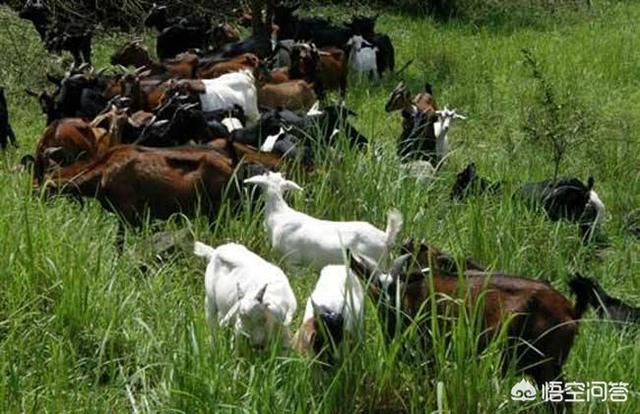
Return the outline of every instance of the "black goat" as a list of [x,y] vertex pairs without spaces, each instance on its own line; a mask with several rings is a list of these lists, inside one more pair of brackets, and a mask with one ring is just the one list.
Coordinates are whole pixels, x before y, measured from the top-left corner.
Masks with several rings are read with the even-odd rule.
[[92,119],[104,110],[109,100],[101,93],[105,89],[106,79],[99,74],[86,71],[86,66],[78,68],[73,67],[63,78],[47,75],[49,81],[56,85],[56,90],[52,93],[45,92],[37,93],[26,89],[27,94],[38,99],[43,113],[47,115],[47,125],[58,119],[73,117]]
[[72,54],[75,64],[79,65],[83,63],[91,63],[91,40],[93,32],[93,28],[88,26],[83,22],[79,22],[73,16],[66,20],[63,15],[54,17],[48,6],[42,1],[38,1],[28,0],[22,9],[19,13],[19,17],[31,21],[39,35],[45,46],[51,52],[58,53],[64,50],[68,51]]
[[577,272],[569,281],[570,288],[575,292],[580,292],[581,295],[588,297],[589,303],[597,312],[600,318],[607,318],[615,321],[640,323],[640,308],[631,306],[616,298],[610,296],[607,293],[594,278],[583,276]]
[[156,50],[157,55],[160,60],[170,59],[183,52],[193,49],[198,49],[205,50],[208,46],[208,39],[211,26],[208,18],[191,16],[185,17],[179,16],[173,17],[169,17],[169,11],[167,6],[154,4],[144,21],[145,26],[156,28],[159,32],[157,37]]

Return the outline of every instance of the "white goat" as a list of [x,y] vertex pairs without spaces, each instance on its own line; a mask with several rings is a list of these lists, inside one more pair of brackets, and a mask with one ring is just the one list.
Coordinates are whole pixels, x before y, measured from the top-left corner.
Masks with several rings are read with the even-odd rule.
[[349,59],[349,63],[357,72],[368,74],[376,80],[380,77],[379,76],[377,65],[377,58],[378,48],[364,39],[362,36],[355,35],[346,43],[350,48]]
[[[301,352],[313,351],[317,354],[326,346],[338,345],[344,337],[360,337],[364,331],[364,295],[362,286],[356,275],[345,265],[330,265],[324,267],[314,289],[307,302],[301,326],[294,338],[294,347]],[[320,322],[325,326],[319,326]]]
[[453,119],[467,120],[467,117],[457,113],[455,109],[449,110],[446,106],[442,111],[435,111],[439,118],[439,120],[434,123],[434,131],[436,138],[436,154],[438,159],[441,160],[445,159],[449,150],[447,134]]
[[288,346],[289,336],[288,329],[297,307],[296,299],[285,274],[280,268],[268,262],[242,245],[231,243],[214,248],[200,242],[195,242],[194,253],[199,256],[207,258],[208,264],[205,276],[205,310],[207,321],[212,332],[219,326],[226,326],[233,322],[236,333],[248,336],[252,345],[263,346],[279,329],[284,342]]
[[245,180],[245,184],[254,184],[260,186],[264,192],[266,200],[265,223],[270,241],[275,250],[284,256],[287,263],[292,266],[309,265],[319,268],[331,264],[339,264],[343,262],[343,250],[349,249],[376,262],[384,261],[402,226],[402,217],[399,211],[392,209],[388,214],[386,231],[382,231],[365,222],[340,222],[320,220],[294,210],[288,206],[283,197],[283,193],[288,190],[302,190],[297,184],[284,178],[280,173],[267,172],[266,174],[254,176]]
[[240,106],[243,110],[247,120],[247,125],[251,126],[259,120],[260,116],[258,106],[257,91],[253,74],[248,70],[245,70],[226,74],[213,79],[205,79],[201,80],[205,86],[205,93],[200,94],[201,107],[203,112],[206,112],[223,109],[233,109],[235,104]]

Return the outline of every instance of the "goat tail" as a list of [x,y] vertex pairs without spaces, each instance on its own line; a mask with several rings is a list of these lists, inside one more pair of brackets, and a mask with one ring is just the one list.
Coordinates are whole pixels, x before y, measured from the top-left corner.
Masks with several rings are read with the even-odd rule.
[[389,249],[395,244],[395,241],[402,228],[403,223],[403,219],[402,215],[399,210],[393,208],[388,211],[387,215],[386,238],[386,243]]
[[575,319],[580,319],[589,306],[592,302],[594,293],[599,287],[595,281],[576,272],[569,280],[568,285],[576,297],[576,302],[574,308],[574,313]]
[[215,253],[215,249],[212,247],[201,242],[197,241],[194,244],[194,254],[200,257],[203,257],[209,260],[210,260],[214,257]]

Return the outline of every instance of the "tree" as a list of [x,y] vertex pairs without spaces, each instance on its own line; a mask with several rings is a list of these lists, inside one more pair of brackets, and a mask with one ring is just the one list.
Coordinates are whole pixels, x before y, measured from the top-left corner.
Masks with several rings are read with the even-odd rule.
[[[250,0],[250,4],[252,17],[252,27],[253,35],[256,36],[263,34],[268,36],[270,33],[271,23],[273,18],[274,0]],[[264,20],[262,19],[264,14]]]

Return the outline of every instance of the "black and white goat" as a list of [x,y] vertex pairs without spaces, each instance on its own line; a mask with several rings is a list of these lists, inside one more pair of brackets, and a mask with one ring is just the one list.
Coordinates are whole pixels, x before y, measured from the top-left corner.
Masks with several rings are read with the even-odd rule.
[[[551,221],[557,221],[564,219],[579,224],[582,237],[586,240],[591,240],[595,229],[604,221],[606,211],[605,206],[598,194],[593,190],[594,184],[594,177],[589,177],[586,184],[576,177],[553,180],[549,179],[541,181],[524,184],[515,191],[514,197],[523,201],[529,205],[542,207]],[[502,182],[492,182],[477,175],[475,164],[470,162],[457,176],[451,194],[451,198],[461,200],[470,195],[488,192],[496,192],[502,189]]]

